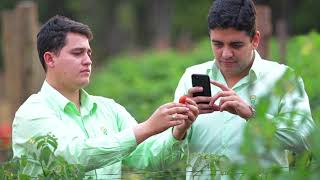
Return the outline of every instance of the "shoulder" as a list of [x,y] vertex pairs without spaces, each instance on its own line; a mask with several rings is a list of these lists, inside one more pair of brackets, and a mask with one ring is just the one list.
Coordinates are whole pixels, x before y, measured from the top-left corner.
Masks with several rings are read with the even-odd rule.
[[117,104],[113,99],[101,96],[98,96],[90,95],[90,98],[99,105],[112,106],[116,104]]
[[19,108],[16,113],[16,117],[17,116],[31,117],[35,115],[39,115],[53,111],[51,106],[50,105],[45,99],[45,98],[41,93],[37,93],[30,96]]
[[[269,60],[261,59],[260,64],[261,62],[261,66],[270,68],[269,71],[270,71],[271,70],[288,70],[292,71],[293,69],[286,65],[278,63],[278,62],[271,60]],[[269,69],[265,68],[264,67],[265,71],[268,71],[268,70]]]
[[266,78],[266,76],[270,77],[271,78],[276,79],[281,77],[286,73],[294,74],[294,70],[288,66],[271,60],[267,60],[261,59],[260,63],[259,61],[260,71],[260,75],[262,75],[262,77]]

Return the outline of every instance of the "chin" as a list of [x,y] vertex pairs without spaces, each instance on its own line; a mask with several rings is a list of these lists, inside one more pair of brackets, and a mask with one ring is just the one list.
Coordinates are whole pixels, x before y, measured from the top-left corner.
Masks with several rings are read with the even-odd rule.
[[84,81],[83,81],[80,83],[79,84],[80,87],[83,88],[87,86],[88,86],[90,81],[88,80]]

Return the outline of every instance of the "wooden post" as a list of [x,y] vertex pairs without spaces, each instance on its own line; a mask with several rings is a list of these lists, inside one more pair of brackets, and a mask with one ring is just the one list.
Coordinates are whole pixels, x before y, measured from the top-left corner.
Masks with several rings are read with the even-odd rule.
[[5,92],[5,101],[10,105],[10,117],[1,117],[1,119],[12,120],[15,112],[27,97],[34,93],[39,89],[44,77],[43,71],[37,56],[36,45],[36,35],[39,26],[37,22],[38,18],[37,9],[37,5],[33,2],[25,1],[19,3],[15,9],[10,11],[4,11],[2,14],[2,19],[3,45],[5,84],[4,82]]
[[22,99],[22,94],[21,72],[21,65],[18,59],[18,53],[20,53],[18,39],[18,34],[19,34],[15,21],[16,19],[14,11],[3,11],[2,16],[3,47],[4,67],[4,73],[5,79],[4,77],[5,95],[5,100],[8,104],[10,111],[10,117],[1,117],[7,120],[13,119],[13,109],[17,108]]
[[22,64],[22,87],[25,89],[22,93],[22,101],[26,100],[30,95],[38,91],[43,81],[44,76],[42,67],[37,55],[36,36],[39,28],[38,21],[37,5],[33,2],[29,1],[25,1],[18,4],[16,8],[17,27],[20,31],[20,51],[21,53],[19,58]]
[[170,5],[171,1],[169,0],[153,0],[151,1],[152,5],[152,25],[154,37],[153,38],[153,47],[161,51],[170,48],[170,18],[171,14],[170,9]]
[[286,21],[283,19],[278,19],[276,23],[276,33],[278,41],[279,47],[280,59],[280,63],[285,64],[286,62],[286,46],[288,38],[287,27]]
[[256,4],[256,9],[257,17],[256,22],[257,26],[257,30],[260,31],[260,35],[261,37],[258,49],[258,51],[263,59],[268,57],[268,45],[270,38],[272,34],[272,27],[271,14],[271,10],[269,6],[267,5],[258,4],[257,6]]

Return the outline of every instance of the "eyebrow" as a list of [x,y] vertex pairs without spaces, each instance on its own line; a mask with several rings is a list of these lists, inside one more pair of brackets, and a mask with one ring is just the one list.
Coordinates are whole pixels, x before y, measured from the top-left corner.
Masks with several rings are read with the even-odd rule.
[[216,39],[211,39],[212,42],[221,42],[223,41],[214,40]]
[[[226,43],[230,44],[236,44],[241,43],[241,44],[245,42],[242,41],[233,41],[229,42]],[[212,39],[211,41],[215,43],[224,43],[224,42],[217,40]]]
[[[78,48],[74,48],[69,51],[83,51],[87,50],[87,48],[77,47]],[[91,52],[92,52],[91,48],[88,48],[88,51]]]

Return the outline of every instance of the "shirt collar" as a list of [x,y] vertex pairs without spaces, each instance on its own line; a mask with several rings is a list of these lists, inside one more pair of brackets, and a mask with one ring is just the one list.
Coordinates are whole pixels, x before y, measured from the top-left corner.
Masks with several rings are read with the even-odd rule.
[[[40,93],[42,93],[44,94],[46,99],[52,103],[56,104],[58,106],[59,110],[63,111],[65,110],[67,106],[69,106],[73,104],[70,100],[65,97],[58,91],[54,88],[45,80],[42,86]],[[80,97],[81,105],[81,110],[83,110],[88,111],[84,113],[93,113],[95,112],[97,108],[97,104],[84,89],[80,89],[81,99]]]
[[261,66],[262,59],[258,52],[255,49],[254,52],[254,60],[251,68],[249,72],[249,76],[255,79],[252,80],[255,80],[260,77],[260,75],[264,67]]
[[81,98],[80,99],[81,103],[81,107],[88,112],[86,113],[93,113],[95,112],[97,108],[97,104],[94,100],[84,89],[80,89]]

